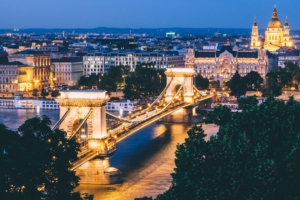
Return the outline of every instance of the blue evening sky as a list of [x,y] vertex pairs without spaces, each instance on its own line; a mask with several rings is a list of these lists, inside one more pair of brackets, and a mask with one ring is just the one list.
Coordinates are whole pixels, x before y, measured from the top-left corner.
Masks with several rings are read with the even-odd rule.
[[160,28],[177,27],[200,28],[251,28],[254,16],[256,15],[259,28],[265,29],[271,17],[274,4],[276,4],[280,20],[284,22],[285,17],[288,16],[291,30],[300,30],[300,0],[193,0],[1,0],[0,25],[0,29],[9,28],[86,28],[105,27],[128,28]]

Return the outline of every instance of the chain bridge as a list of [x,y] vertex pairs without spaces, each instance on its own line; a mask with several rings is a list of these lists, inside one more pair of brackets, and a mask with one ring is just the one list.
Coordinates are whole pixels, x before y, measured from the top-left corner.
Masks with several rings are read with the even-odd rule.
[[[62,129],[66,131],[68,138],[75,138],[80,143],[81,149],[78,161],[73,163],[71,170],[75,170],[76,174],[80,177],[80,183],[91,184],[113,184],[122,182],[122,173],[117,169],[110,166],[109,158],[116,152],[116,144],[125,138],[146,126],[158,120],[166,122],[181,122],[186,123],[191,122],[193,109],[200,102],[212,99],[212,96],[203,91],[199,91],[193,84],[193,78],[195,75],[194,69],[190,68],[168,68],[165,73],[167,77],[167,85],[158,97],[146,108],[135,112],[124,118],[119,117],[107,112],[105,106],[109,98],[105,91],[95,90],[76,90],[62,91],[60,96],[56,99],[60,106],[60,120],[54,125],[52,129]],[[115,118],[117,123],[107,126],[106,117]]]

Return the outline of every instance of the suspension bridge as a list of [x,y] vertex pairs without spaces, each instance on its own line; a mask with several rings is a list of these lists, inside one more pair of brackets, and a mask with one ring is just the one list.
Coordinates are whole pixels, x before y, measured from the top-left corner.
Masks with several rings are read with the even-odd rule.
[[[193,84],[193,78],[195,75],[194,69],[190,68],[168,68],[165,73],[167,78],[167,82],[166,86],[159,96],[148,106],[145,109],[137,111],[124,118],[114,115],[106,111],[105,105],[109,98],[105,91],[91,90],[65,91],[61,92],[61,96],[56,99],[60,106],[60,120],[54,125],[52,129],[62,129],[66,131],[68,139],[75,138],[80,143],[81,151],[78,156],[80,159],[72,164],[71,170],[75,170],[76,174],[81,178],[80,183],[95,184],[112,184],[122,182],[122,173],[117,169],[110,166],[109,159],[116,151],[116,144],[127,137],[146,126],[158,120],[169,122],[190,122],[192,115],[192,110],[199,102],[211,99],[212,96],[203,91],[199,91]],[[106,117],[116,118],[116,123],[107,127]]]

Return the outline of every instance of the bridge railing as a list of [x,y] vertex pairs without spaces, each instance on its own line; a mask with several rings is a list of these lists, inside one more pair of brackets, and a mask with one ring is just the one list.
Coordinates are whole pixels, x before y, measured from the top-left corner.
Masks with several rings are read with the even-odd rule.
[[149,119],[150,117],[154,117],[158,115],[162,112],[163,112],[169,107],[171,103],[174,103],[175,98],[178,97],[178,96],[184,85],[187,79],[188,78],[185,78],[180,86],[180,87],[176,93],[172,98],[170,101],[168,101],[166,105],[163,105],[163,108],[159,109],[155,110],[157,109],[147,112],[149,111],[144,110],[144,112],[137,113],[137,116],[130,116],[134,118],[134,119],[131,118],[129,123],[127,124],[120,124],[114,128],[115,127],[110,127],[110,133],[113,134],[120,133],[126,131],[126,129],[133,127],[131,126],[136,126],[136,124],[140,124],[139,123]]
[[173,80],[173,76],[168,84],[160,94],[155,100],[156,101],[152,102],[152,104],[147,108],[145,109],[147,110],[151,109],[156,103],[157,101],[161,100],[161,99],[165,93],[167,89],[168,89],[171,84]]

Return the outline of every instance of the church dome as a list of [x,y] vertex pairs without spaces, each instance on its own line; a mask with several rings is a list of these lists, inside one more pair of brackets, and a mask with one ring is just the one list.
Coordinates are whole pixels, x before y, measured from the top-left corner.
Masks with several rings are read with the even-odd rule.
[[277,11],[275,7],[274,9],[272,18],[268,24],[268,28],[282,28],[282,24],[278,18]]

